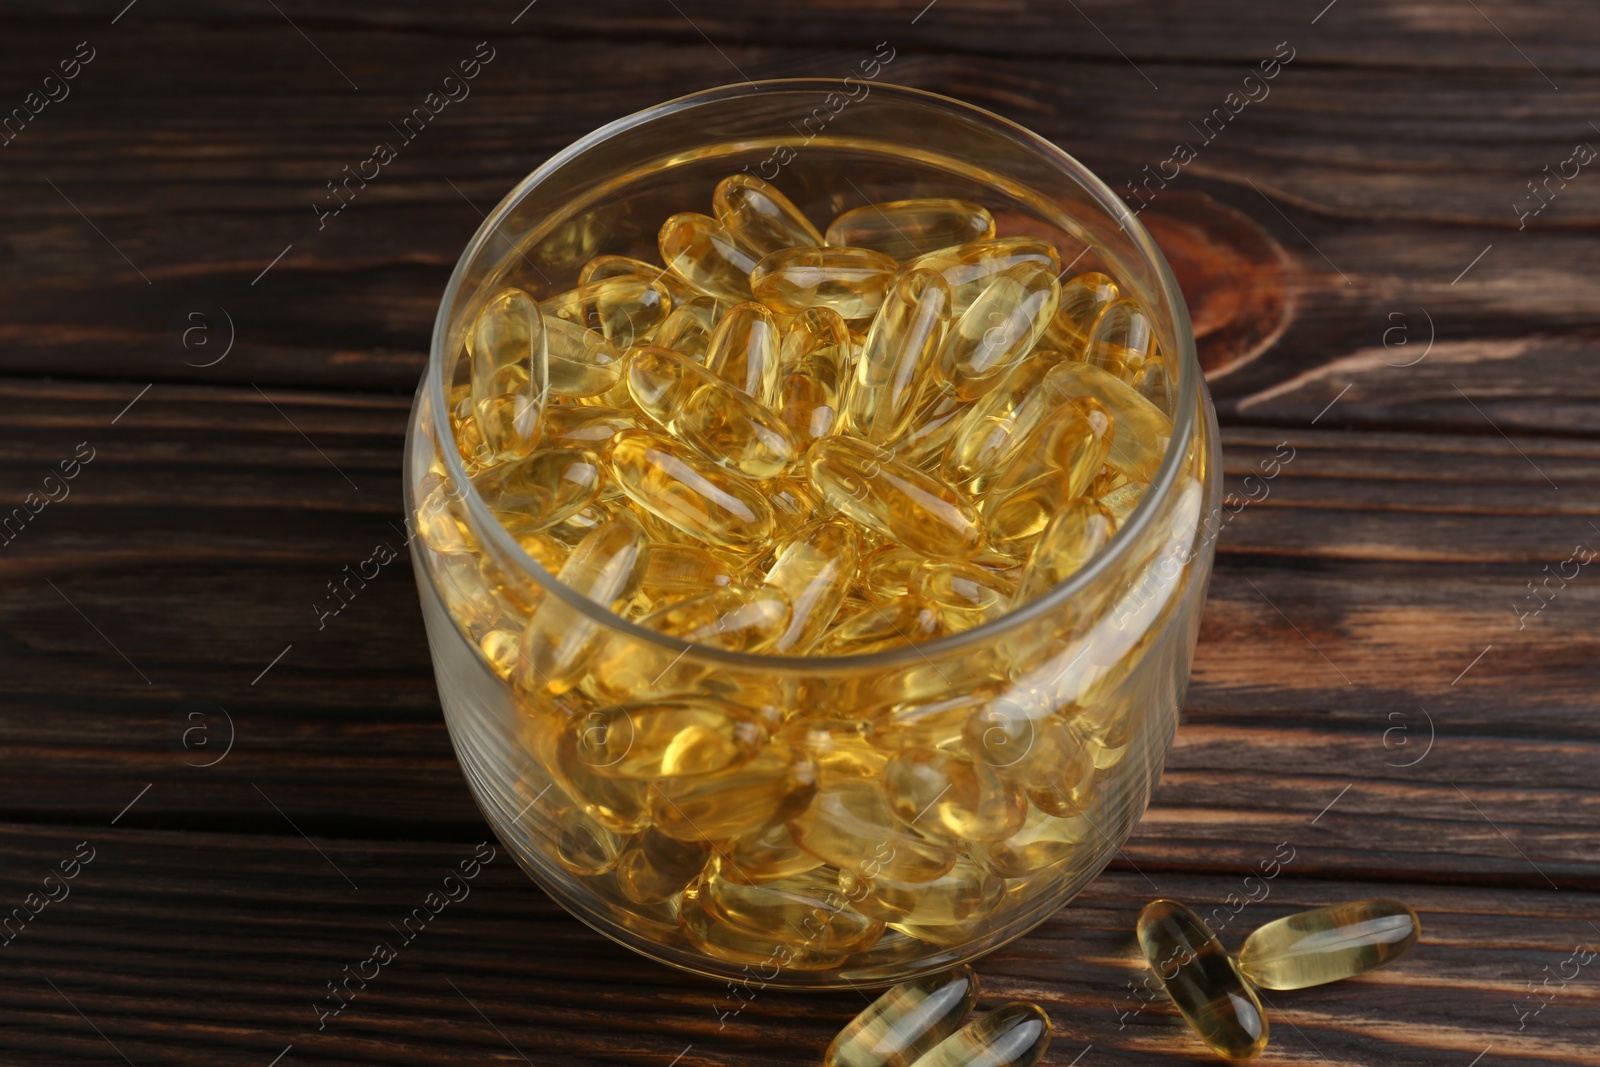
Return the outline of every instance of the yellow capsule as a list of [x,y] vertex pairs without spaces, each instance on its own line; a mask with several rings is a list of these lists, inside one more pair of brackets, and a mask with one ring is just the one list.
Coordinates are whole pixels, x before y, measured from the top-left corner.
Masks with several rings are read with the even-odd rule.
[[1154,348],[1153,322],[1134,301],[1123,298],[1112,301],[1103,309],[1091,328],[1089,342],[1082,361],[1106,371],[1125,381],[1142,367]]
[[1164,357],[1158,348],[1152,350],[1144,364],[1128,378],[1129,384],[1163,413],[1168,413],[1172,410],[1171,379]]
[[614,436],[610,459],[612,473],[628,498],[679,531],[715,546],[737,550],[749,550],[766,543],[776,530],[772,510],[756,484],[700,458],[684,446],[644,430],[626,430]]
[[855,588],[871,603],[881,604],[907,594],[912,573],[928,560],[920,553],[896,544],[888,544],[875,549],[861,559]]
[[1268,1042],[1268,1023],[1256,993],[1242,977],[1222,947],[1197,915],[1179,902],[1162,899],[1147,904],[1138,918],[1137,933],[1144,956],[1178,1009],[1203,1041],[1218,1055],[1234,1061],[1250,1059],[1264,1050]]
[[816,516],[821,506],[815,490],[804,480],[791,477],[769,479],[760,486],[767,494],[773,513],[777,533],[781,536],[789,536]]
[[510,288],[495,294],[478,314],[467,337],[471,358],[471,401],[477,427],[490,456],[505,458],[528,454],[539,441],[549,375],[547,333],[536,302],[520,289]]
[[698,297],[699,293],[684,284],[666,268],[650,262],[623,255],[608,254],[594,257],[585,264],[579,274],[579,289],[596,282],[618,277],[633,276],[660,284],[666,289],[674,310],[682,303]]
[[1106,545],[1116,528],[1116,520],[1102,504],[1080,497],[1064,505],[1052,518],[1033,546],[1018,585],[1015,604],[1027,603],[1069,578]]
[[549,527],[581,511],[595,501],[601,490],[603,475],[599,456],[586,448],[573,446],[540,449],[525,457],[484,471],[473,478],[473,483],[489,507],[501,520],[514,519],[520,532],[531,532]]
[[807,454],[807,467],[812,482],[828,504],[872,531],[926,556],[957,559],[971,557],[983,548],[984,537],[978,510],[959,492],[894,458],[887,450],[860,440],[836,435],[816,441]]
[[675,305],[673,311],[656,331],[652,343],[675,351],[699,363],[703,362],[719,316],[720,303],[714,298],[703,295],[697,295],[686,301]]
[[500,678],[509,679],[519,653],[520,635],[514,631],[501,629],[487,631],[478,641],[479,649],[485,660]]
[[777,406],[780,375],[780,332],[772,312],[759,303],[747,301],[731,307],[719,320],[708,345],[705,360],[706,368],[769,408]]
[[726,230],[746,246],[764,253],[795,247],[817,246],[823,244],[823,237],[799,209],[775,187],[755,176],[741,173],[724,178],[713,191],[713,213]]
[[1041,1059],[1049,1045],[1052,1031],[1050,1019],[1043,1009],[1032,1003],[1011,1002],[985,1014],[944,1040],[939,1045],[916,1061],[915,1067],[1031,1067]]
[[847,391],[844,428],[880,444],[896,438],[908,425],[918,396],[936,367],[935,358],[950,312],[950,289],[941,276],[932,271],[914,271],[904,274],[889,291],[866,336],[854,379]]
[[1067,727],[1050,722],[1045,728],[1053,731],[1051,745],[1063,758],[1034,763],[1026,787],[1027,796],[1037,809],[1059,818],[1069,818],[1079,815],[1089,806],[1096,781],[1095,755],[1105,748],[1091,738],[1086,743]]
[[1149,484],[1144,482],[1125,482],[1098,498],[1098,502],[1107,510],[1118,528],[1123,526],[1142,498]]
[[708,459],[754,478],[767,478],[782,472],[799,454],[794,438],[779,417],[750,396],[703,367],[669,349],[647,346],[631,350],[626,377],[631,398],[640,411],[667,431],[697,448]]
[[811,804],[788,822],[791,834],[802,848],[840,869],[853,871],[865,879],[882,876],[913,883],[933,881],[952,868],[957,854],[949,844],[920,833],[896,820],[879,780],[828,773],[819,767],[818,791]]
[[623,369],[621,353],[604,335],[579,323],[552,316],[545,321],[545,333],[548,351],[549,391],[553,396],[588,397],[604,394],[618,383]]
[[851,344],[845,322],[834,312],[825,308],[811,308],[799,313],[785,330],[781,341],[777,392],[778,415],[788,427],[802,450],[815,440],[835,432],[839,427],[841,402],[850,371]]
[[853,719],[818,719],[798,718],[785,725],[779,732],[780,739],[811,760],[816,767],[819,780],[864,779],[879,780],[888,758],[867,743],[861,732],[861,724]]
[[836,875],[821,868],[754,886],[712,875],[704,880],[697,892],[707,915],[722,924],[755,937],[763,936],[803,944],[809,951],[838,956],[864,951],[881,937],[885,924],[856,911],[838,888]]
[[798,848],[784,822],[774,822],[761,828],[758,832],[724,843],[713,858],[711,870],[720,877],[745,884],[757,885],[813,870],[822,865],[820,859]]
[[556,842],[555,858],[562,867],[573,874],[591,876],[603,874],[615,868],[622,854],[631,843],[627,838],[612,831],[577,807],[560,808],[551,819],[560,829]]
[[449,554],[437,556],[434,563],[435,575],[440,593],[457,624],[465,629],[474,640],[491,630],[498,628],[501,614],[501,605],[484,579],[474,558],[466,555]]
[[[725,841],[762,833],[763,829],[797,814],[810,802],[815,790],[815,768],[811,761],[780,742],[772,742],[745,763],[723,773],[660,780],[651,785],[650,802],[653,823],[662,833],[685,840]],[[732,867],[733,861],[717,860],[724,867]],[[734,869],[733,876],[747,878]],[[790,842],[791,850],[799,848]]]
[[1031,359],[1020,364],[1003,378],[999,384],[964,410],[956,421],[940,462],[940,472],[945,479],[955,484],[965,483],[982,473],[1001,470],[1019,451],[1021,445],[1054,408],[1041,395],[1041,387],[1050,367],[1049,361]]
[[666,285],[654,278],[660,271],[645,275],[628,274],[594,278],[582,284],[579,291],[584,317],[580,323],[598,331],[619,351],[643,343],[659,328],[671,312],[672,300]]
[[1015,591],[1014,584],[991,571],[968,562],[927,560],[912,572],[907,588],[910,593],[924,597],[936,605],[946,628],[953,632],[973,628],[998,618],[1009,610]]
[[1100,402],[1111,415],[1113,426],[1112,442],[1106,458],[1107,464],[1135,480],[1148,481],[1153,477],[1165,454],[1172,430],[1171,419],[1125,382],[1100,368],[1084,363],[1070,361],[1057,364],[1047,373],[1041,385],[1041,391],[1053,397],[1091,397]]
[[1065,472],[1053,469],[1001,496],[986,498],[984,511],[988,541],[990,548],[1014,560],[1026,560],[1031,548],[1058,510],[1073,499],[1071,477]]
[[880,605],[872,604],[853,614],[843,615],[817,646],[816,652],[823,655],[864,655],[890,648],[929,641],[941,635],[944,629],[939,609],[925,598],[908,594]]
[[816,307],[830,309],[846,320],[864,320],[874,315],[882,305],[898,264],[886,255],[864,248],[834,247],[794,247],[771,253],[762,259],[751,274],[751,286],[756,298],[777,312],[791,315]]
[[788,971],[834,970],[847,958],[838,952],[820,950],[806,944],[804,934],[795,930],[782,930],[756,933],[721,922],[708,913],[704,896],[699,887],[692,887],[684,895],[678,917],[681,931],[691,946],[708,956],[740,965],[749,972],[777,970]]
[[1024,263],[1038,263],[1056,277],[1060,272],[1059,256],[1053,245],[1035,238],[1014,237],[977,241],[933,251],[906,262],[900,269],[901,277],[920,269],[939,272],[949,285],[953,313],[959,314],[967,310],[996,275]]
[[550,405],[544,413],[544,440],[551,444],[576,445],[602,452],[616,432],[639,425],[636,415],[627,411],[602,406]]
[[614,513],[602,502],[596,502],[556,523],[548,526],[542,531],[569,550],[576,547],[586,537],[596,529],[614,519]]
[[788,629],[791,611],[789,599],[781,589],[766,585],[751,588],[734,587],[714,589],[658,609],[638,620],[640,625],[691,643],[740,652],[760,652],[771,648]]
[[623,894],[634,903],[645,904],[665,901],[681,892],[701,874],[710,853],[710,846],[702,842],[687,842],[676,840],[650,828],[643,831],[620,856],[616,868],[617,883]]
[[639,591],[650,603],[658,606],[679,601],[713,590],[730,586],[735,581],[735,571],[727,562],[704,550],[686,545],[652,544],[646,568],[641,577]]
[[1054,315],[1061,291],[1056,275],[1046,264],[1027,260],[993,276],[947,333],[936,360],[941,373],[952,382],[959,398],[973,400],[998,384],[1003,376],[1029,355]]
[[1413,909],[1393,900],[1364,900],[1303,912],[1270,922],[1251,933],[1236,957],[1237,970],[1258,988],[1277,990],[1301,989],[1360,975],[1400,958],[1415,944],[1420,934],[1420,921]]
[[885,445],[902,461],[923,470],[937,470],[945,450],[962,425],[962,421],[973,404],[956,396],[949,382],[931,381],[914,402],[912,412],[903,430]]
[[1051,816],[1033,808],[1029,808],[1022,828],[1005,840],[988,845],[983,857],[988,866],[1006,878],[1022,877],[1076,860],[1085,864],[1095,857],[1097,846],[1101,841],[1088,814],[1065,818]]
[[825,234],[827,245],[869,248],[901,261],[951,246],[986,240],[994,236],[995,224],[991,213],[979,204],[961,200],[928,198],[868,204],[843,213],[830,224]]
[[893,810],[904,822],[932,835],[974,842],[991,842],[1006,839],[1021,828],[1027,809],[1027,800],[986,765],[959,754],[937,750],[913,750],[902,752],[889,762],[883,783]]
[[986,707],[989,698],[987,693],[976,692],[947,697],[932,701],[904,702],[875,709],[867,718],[864,729],[865,736],[875,747],[891,753],[918,750],[944,749],[961,745],[968,722]]
[[[520,686],[531,691],[565,692],[578,683],[604,637],[597,623],[557,596],[545,596],[525,628],[516,676]],[[588,598],[608,610],[615,610],[633,596],[648,556],[648,542],[637,524],[620,518],[596,528],[578,544],[555,577],[559,582],[580,596]]]
[[476,537],[458,517],[456,511],[462,494],[455,482],[441,482],[425,495],[417,508],[416,531],[428,547],[442,554],[469,553],[477,551]]
[[719,774],[741,766],[753,759],[765,740],[765,731],[754,712],[712,697],[670,699],[602,708],[573,723],[577,760],[601,776],[637,780],[651,780]]
[[970,967],[964,966],[892,987],[858,1015],[835,1037],[824,1055],[824,1067],[908,1067],[960,1027],[970,1013],[978,998],[979,982]]
[[[522,717],[522,736],[537,764],[555,779],[566,794],[581,806],[587,815],[615,833],[626,835],[642,830],[649,822],[645,783],[601,776],[578,758],[579,733],[570,728],[569,719],[557,718],[562,708],[543,708],[537,713]],[[599,713],[576,710],[571,713],[577,721]],[[577,695],[576,691],[555,698],[565,702]]]
[[1104,308],[1119,296],[1119,289],[1113,280],[1099,272],[1089,272],[1075,277],[1063,285],[1057,310],[1041,343],[1045,347],[1061,353],[1068,359],[1082,359],[1088,347],[1091,328]]
[[793,610],[786,628],[770,647],[773,652],[796,655],[807,653],[835,617],[854,579],[859,552],[859,538],[853,526],[842,519],[814,521],[802,527],[778,547],[774,563],[766,573],[764,582],[786,593]]
[[660,255],[670,270],[693,289],[730,304],[753,299],[748,278],[762,254],[737,239],[716,219],[698,213],[680,213],[667,219],[660,230],[658,240]]
[[840,887],[859,912],[888,922],[920,926],[946,926],[972,923],[991,915],[999,906],[1005,894],[1006,880],[964,854],[947,873],[928,883],[902,883],[880,876],[868,880],[848,870],[839,874]]

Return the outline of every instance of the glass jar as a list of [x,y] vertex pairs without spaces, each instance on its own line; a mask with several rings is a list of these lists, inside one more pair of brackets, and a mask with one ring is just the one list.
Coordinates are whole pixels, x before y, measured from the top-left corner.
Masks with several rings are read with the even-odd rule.
[[[413,557],[445,718],[468,783],[491,825],[532,878],[569,911],[614,940],[668,965],[746,983],[799,987],[890,984],[970,959],[1024,933],[1069,900],[1108,863],[1143,812],[1175,730],[1212,558],[1219,489],[1217,433],[1180,290],[1149,234],[1102,181],[1053,145],[996,115],[940,96],[856,79],[785,80],[725,87],[668,102],[609,124],[556,155],[511,191],[475,235],[458,262],[442,301],[408,436],[405,478]],[[662,219],[705,206],[718,179],[743,171],[773,182],[814,219],[829,219],[858,203],[941,196],[981,202],[995,215],[999,233],[1052,240],[1071,272],[1102,271],[1148,310],[1169,370],[1170,445],[1148,488],[1101,553],[1059,586],[985,625],[926,643],[852,657],[755,656],[688,644],[632,623],[561,585],[492,514],[471,483],[471,442],[453,442],[449,397],[467,378],[463,336],[488,294],[512,284],[542,300],[571,289],[589,258],[615,253],[652,261]],[[913,749],[1026,796],[1022,825],[1003,839],[950,840],[902,814],[883,822],[882,784],[892,762]],[[657,777],[665,757],[648,751],[664,721],[712,732],[740,751],[740,771],[713,779]],[[519,675],[517,649],[534,613],[548,640],[582,646],[592,665],[584,678],[548,684]]]

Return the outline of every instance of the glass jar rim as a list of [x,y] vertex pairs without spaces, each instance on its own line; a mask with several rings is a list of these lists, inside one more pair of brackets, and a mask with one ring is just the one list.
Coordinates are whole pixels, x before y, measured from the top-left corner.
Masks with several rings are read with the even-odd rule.
[[[1177,281],[1153,238],[1119,197],[1087,167],[1053,143],[1015,122],[981,107],[927,90],[875,82],[871,91],[978,120],[1056,166],[1122,228],[1147,266],[1153,267],[1159,295],[1171,313],[1178,378],[1171,436],[1163,459],[1138,505],[1108,543],[1077,572],[1045,593],[980,626],[918,644],[901,645],[861,656],[790,656],[730,651],[688,641],[638,625],[567,587],[529,555],[494,516],[468,476],[457,448],[439,448],[448,475],[462,490],[460,499],[484,538],[543,587],[598,624],[675,653],[733,667],[787,673],[804,670],[851,671],[908,665],[996,640],[1009,631],[1061,608],[1134,550],[1177,481],[1184,456],[1195,433],[1200,371],[1187,307]],[[624,132],[676,112],[733,99],[787,93],[832,91],[838,80],[808,77],[750,81],[720,86],[675,98],[604,124],[553,155],[511,189],[475,232],[454,267],[437,312],[424,381],[436,441],[454,441],[444,377],[452,308],[473,264],[510,213],[545,180],[596,146]]]

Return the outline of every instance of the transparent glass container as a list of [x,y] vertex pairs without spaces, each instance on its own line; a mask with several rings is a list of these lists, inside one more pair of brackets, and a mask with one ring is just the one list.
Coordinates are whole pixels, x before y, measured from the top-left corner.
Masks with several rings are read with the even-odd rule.
[[[999,116],[937,95],[858,79],[776,81],[720,88],[665,103],[605,126],[553,157],[508,194],[467,245],[445,291],[408,435],[405,475],[413,557],[443,709],[467,782],[493,828],[539,887],[599,932],[661,963],[751,986],[828,987],[893,983],[973,958],[1024,933],[1066,903],[1109,862],[1142,814],[1175,731],[1212,558],[1219,489],[1217,434],[1180,289],[1147,232],[1103,182],[1052,144]],[[1147,490],[1106,547],[1063,584],[988,624],[929,642],[856,657],[792,657],[742,654],[688,644],[629,622],[558,583],[489,512],[453,443],[446,397],[468,377],[462,337],[489,293],[513,284],[542,300],[572,288],[585,261],[609,252],[655,261],[658,227],[673,212],[705,209],[717,181],[744,170],[773,182],[819,224],[858,204],[919,197],[961,197],[987,206],[1002,236],[1033,235],[1056,243],[1068,275],[1101,270],[1148,310],[1170,371],[1171,443]],[[898,819],[845,856],[826,846],[774,892],[739,873],[775,840],[785,847],[839,798],[815,783],[852,759],[850,784],[878,811],[882,761],[895,751],[884,724],[912,722],[923,713],[963,718],[953,747],[1006,782],[1029,769],[1026,825],[1005,841],[952,845]],[[776,805],[735,790],[732,803],[613,774],[641,726],[632,710],[659,700],[737,713],[741,740],[803,785]],[[538,607],[558,639],[594,643],[598,665],[582,685],[558,688],[519,685],[513,665],[522,630]],[[645,904],[621,864],[654,862],[687,887]],[[731,911],[769,923],[762,934],[718,925]],[[1039,786],[1070,766],[1070,791]]]

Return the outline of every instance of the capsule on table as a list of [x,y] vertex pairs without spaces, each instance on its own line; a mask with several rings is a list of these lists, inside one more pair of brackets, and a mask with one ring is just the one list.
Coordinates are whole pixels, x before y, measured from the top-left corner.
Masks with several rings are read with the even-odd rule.
[[990,916],[999,907],[1006,890],[1005,880],[996,873],[964,854],[947,873],[928,883],[903,883],[881,876],[868,879],[849,871],[840,872],[840,889],[860,912],[891,923],[918,926],[952,926],[964,924]]
[[544,324],[548,353],[549,391],[552,396],[575,397],[594,397],[605,393],[617,384],[623,371],[622,353],[601,333],[579,323],[549,316]]
[[716,219],[697,213],[681,213],[667,218],[659,233],[658,242],[661,257],[671,271],[695,290],[729,304],[753,299],[748,277],[763,254],[749,247],[735,237]]
[[471,361],[471,405],[477,428],[490,455],[498,457],[525,455],[539,443],[549,374],[546,330],[536,302],[522,290],[511,288],[495,294],[480,311],[467,335]]
[[872,603],[881,604],[910,592],[909,585],[912,573],[928,559],[921,554],[897,544],[886,544],[870,552],[861,559],[855,589]]
[[948,629],[955,631],[969,629],[996,619],[1009,610],[1015,591],[1015,585],[990,570],[968,562],[927,560],[920,564],[912,573],[907,588],[908,592],[925,597],[936,605]]
[[756,298],[776,311],[786,314],[797,314],[811,307],[824,307],[849,320],[864,320],[875,314],[882,305],[898,264],[886,255],[864,248],[838,247],[794,247],[771,253],[762,259],[751,274],[751,285]]
[[797,458],[798,448],[786,425],[771,411],[748,394],[680,354],[665,348],[644,345],[630,352],[626,376],[629,393],[638,409],[662,428],[698,449],[705,458],[753,478],[767,478],[782,472]]
[[719,316],[720,304],[715,298],[701,294],[675,306],[672,312],[657,329],[652,339],[652,343],[675,351],[699,363],[703,362]]
[[1251,933],[1236,957],[1237,970],[1250,982],[1262,989],[1285,990],[1305,988],[1360,975],[1400,958],[1415,944],[1420,934],[1420,920],[1411,908],[1395,900],[1362,900],[1308,911],[1270,922]]
[[723,470],[676,442],[644,430],[625,430],[615,436],[610,456],[611,473],[629,499],[673,528],[710,545],[737,550],[747,550],[767,543],[774,531],[774,515],[759,486],[730,471]]
[[932,271],[911,271],[896,280],[868,331],[853,381],[847,392],[848,402],[845,412],[845,428],[879,444],[890,441],[902,432],[914,411],[914,403],[936,367],[935,358],[950,312],[950,289],[941,275]]
[[1049,1045],[1052,1029],[1049,1017],[1038,1005],[1013,1001],[985,1014],[952,1035],[914,1062],[913,1067],[1032,1067],[1044,1054]]
[[707,347],[705,367],[768,408],[776,407],[779,399],[780,358],[781,354],[780,333],[772,312],[762,304],[747,301],[733,306],[719,320]]
[[1243,978],[1222,947],[1197,915],[1179,902],[1163,899],[1147,904],[1138,918],[1137,933],[1144,956],[1184,1018],[1212,1050],[1227,1060],[1246,1060],[1264,1051],[1268,1041],[1268,1023],[1255,991]]
[[1063,284],[1057,309],[1041,343],[1070,359],[1082,359],[1088,347],[1090,330],[1104,308],[1119,296],[1119,290],[1114,281],[1102,273],[1089,272],[1077,276]]
[[1056,275],[1046,264],[1027,260],[992,277],[948,331],[936,360],[941,372],[954,384],[956,394],[963,399],[975,399],[994,387],[1006,373],[1029,355],[1054,315],[1061,291]]
[[1116,528],[1116,520],[1106,508],[1096,501],[1080,498],[1064,505],[1052,518],[1033,546],[1018,585],[1015,604],[1026,603],[1071,577],[1109,541]]
[[952,313],[959,314],[967,309],[996,275],[1024,263],[1037,263],[1055,276],[1060,273],[1059,257],[1054,245],[1028,236],[976,241],[930,252],[904,263],[901,268],[902,276],[918,270],[931,270],[940,273],[950,286]]
[[975,1005],[979,990],[979,980],[970,967],[964,966],[891,987],[847,1025],[830,1044],[824,1056],[824,1067],[907,1067],[961,1027]]
[[798,314],[783,333],[780,349],[778,395],[778,415],[789,428],[800,448],[807,448],[815,440],[835,432],[840,426],[841,406],[850,375],[851,345],[847,327],[838,314],[825,308],[810,308]]
[[587,448],[573,446],[540,449],[521,459],[491,468],[473,477],[472,482],[491,510],[501,518],[514,517],[521,532],[541,530],[560,522],[581,511],[595,501],[601,490],[603,476],[599,455]]
[[[545,596],[525,628],[517,671],[518,684],[531,691],[565,692],[578,683],[604,637],[596,623],[558,596]],[[615,610],[633,596],[647,561],[648,543],[641,529],[632,520],[616,519],[594,530],[575,548],[555,577],[563,586],[609,610]]]
[[709,696],[618,705],[596,710],[569,726],[577,740],[576,759],[601,776],[644,781],[719,774],[744,765],[758,753],[767,736],[765,730],[753,711]]
[[929,834],[973,842],[996,842],[1012,836],[1023,824],[1027,810],[1027,800],[984,763],[959,754],[935,749],[904,751],[891,760],[885,772],[884,785],[892,809],[901,820]]
[[820,868],[755,886],[711,875],[704,880],[698,891],[707,914],[726,925],[756,936],[799,941],[812,951],[843,956],[863,950],[876,942],[883,933],[884,922],[859,913],[839,891],[834,873]]
[[[805,755],[780,742],[772,742],[746,762],[724,773],[658,780],[650,788],[650,806],[653,825],[662,832],[678,839],[724,842],[759,833],[802,811],[810,802],[816,788],[814,763]],[[716,869],[729,869],[729,877],[756,881],[740,869],[737,854],[733,854]],[[769,855],[747,858],[758,874],[768,870],[778,858]],[[790,840],[789,851],[799,850]],[[801,863],[800,870],[811,868]]]
[[817,246],[823,244],[822,234],[788,198],[768,182],[750,174],[735,174],[722,180],[713,191],[713,213],[731,235],[746,246],[764,254],[788,248]]
[[996,229],[993,218],[987,209],[976,203],[957,199],[927,198],[868,204],[845,212],[833,220],[825,234],[827,245],[872,248],[899,262],[940,249],[992,238]]
[[1070,361],[1057,364],[1046,374],[1041,386],[1043,392],[1053,397],[1091,397],[1101,403],[1110,414],[1113,422],[1112,442],[1105,463],[1134,480],[1149,481],[1160,465],[1172,432],[1171,419],[1125,382],[1106,371],[1088,364]]
[[637,904],[660,903],[681,892],[700,875],[710,854],[710,846],[703,842],[684,842],[664,835],[652,828],[646,828],[621,855],[616,866],[617,884],[626,898]]
[[[763,826],[758,831],[722,843],[713,859],[711,870],[721,877],[751,885],[761,884],[816,869],[823,861],[801,849],[792,837],[786,824],[780,821]],[[814,774],[814,766],[808,762],[803,765]]]
[[818,440],[807,453],[807,468],[812,482],[829,505],[873,531],[925,556],[957,559],[971,557],[983,548],[984,535],[978,510],[962,493],[903,463],[886,450],[864,441],[838,435]]

